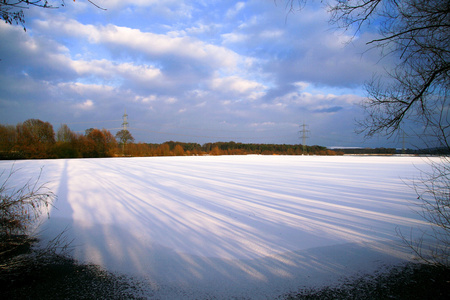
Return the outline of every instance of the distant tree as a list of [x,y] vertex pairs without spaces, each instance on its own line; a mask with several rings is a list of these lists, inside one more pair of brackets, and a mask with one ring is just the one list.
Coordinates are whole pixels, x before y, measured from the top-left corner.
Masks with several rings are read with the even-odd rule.
[[165,143],[163,143],[157,148],[155,152],[157,156],[172,156],[173,154],[173,153],[170,149],[170,148],[169,144]]
[[196,143],[184,143],[183,146],[184,150],[187,151],[191,151],[193,153],[200,154],[201,152],[201,148],[202,148],[200,144]]
[[128,130],[121,130],[117,132],[115,136],[117,140],[120,144],[125,144],[130,142],[134,142],[135,139],[134,138]]
[[178,144],[174,147],[174,151],[173,151],[175,156],[184,156],[185,154],[185,152],[182,146]]
[[55,136],[54,132],[53,127],[50,123],[46,122],[36,119],[29,119],[24,122],[17,124],[16,128],[17,132],[17,144],[18,150],[24,153],[26,157],[31,158],[44,158],[48,157],[51,148],[55,142]]
[[72,132],[66,124],[62,124],[56,133],[56,143],[53,148],[53,154],[55,158],[76,158],[81,156],[79,149],[78,137],[76,133]]
[[52,157],[57,158],[77,158],[81,157],[81,155],[78,150],[76,146],[77,144],[66,142],[56,142],[54,146],[53,147],[52,153]]
[[140,157],[151,156],[153,155],[153,149],[150,145],[143,143],[132,143],[127,145],[127,153],[128,155]]
[[86,136],[86,140],[84,140],[85,150],[84,157],[102,157],[111,156],[115,147],[115,140],[111,133],[105,129],[101,130],[97,129],[90,129],[86,131],[87,135]]
[[116,133],[115,137],[119,143],[122,147],[122,152],[125,156],[126,149],[126,145],[129,143],[130,143],[134,142],[134,138],[128,130],[126,130],[122,129]]
[[223,155],[224,153],[223,149],[222,151],[217,145],[215,146],[214,146],[212,150],[211,150],[209,154],[212,155]]
[[75,137],[75,135],[66,124],[61,124],[60,128],[57,130],[56,135],[56,141],[59,142],[72,142]]
[[11,152],[16,143],[16,129],[14,126],[10,125],[1,125],[0,123],[0,152]]
[[85,130],[85,136],[89,136],[89,134],[95,129],[93,128],[89,128]]
[[115,138],[110,131],[106,130],[107,129],[102,129],[102,132],[104,136],[106,145],[106,156],[113,156],[115,153],[117,147],[117,143]]
[[95,146],[94,142],[85,135],[77,135],[76,144],[76,149],[78,150],[80,157],[85,157],[83,158],[92,157],[95,153]]
[[30,142],[47,143],[55,143],[55,136],[54,132],[53,127],[49,122],[44,122],[38,119],[28,119],[21,125],[18,126],[22,129],[25,129],[27,134],[26,138],[30,138]]
[[116,133],[116,138],[119,143],[122,147],[122,154],[125,155],[127,144],[130,143],[134,142],[134,138],[128,130],[122,129]]

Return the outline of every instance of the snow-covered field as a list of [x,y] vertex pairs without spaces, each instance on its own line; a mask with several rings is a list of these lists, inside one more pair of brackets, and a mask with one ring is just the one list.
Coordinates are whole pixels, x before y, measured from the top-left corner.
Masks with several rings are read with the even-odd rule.
[[[283,156],[203,156],[199,157],[166,157],[16,161],[14,168],[18,170],[11,182],[19,184],[39,174],[40,167],[44,166],[41,179],[58,197],[49,219],[42,225],[43,237],[51,238],[67,227],[67,235],[75,247],[73,254],[78,260],[93,262],[111,270],[133,275],[149,283],[149,295],[158,299],[195,298],[233,298],[271,299],[302,287],[334,283],[339,277],[372,272],[380,268],[412,259],[409,249],[405,248],[395,230],[400,230],[409,236],[411,228],[423,228],[427,226],[414,211],[415,191],[406,184],[420,175],[420,170],[429,170],[428,159],[413,157],[357,157]],[[0,160],[0,169],[9,169],[14,162]]]

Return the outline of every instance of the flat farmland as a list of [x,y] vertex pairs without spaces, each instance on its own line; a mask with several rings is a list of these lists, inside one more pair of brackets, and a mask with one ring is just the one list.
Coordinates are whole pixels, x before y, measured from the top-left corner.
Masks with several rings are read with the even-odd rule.
[[73,241],[73,256],[78,260],[97,264],[109,270],[132,275],[148,283],[149,294],[158,299],[229,298],[272,299],[299,288],[330,284],[343,276],[368,273],[413,259],[411,252],[402,242],[397,232],[401,231],[408,236],[418,234],[427,226],[416,212],[416,194],[410,185],[420,177],[421,171],[430,170],[429,158],[410,157],[322,156],[211,156],[46,160],[0,161],[0,169],[8,171],[12,166],[16,171],[10,182],[19,186],[31,178],[37,178],[42,167],[41,180],[58,196],[48,218],[44,218],[39,229],[44,240],[50,239],[65,229],[68,239]]

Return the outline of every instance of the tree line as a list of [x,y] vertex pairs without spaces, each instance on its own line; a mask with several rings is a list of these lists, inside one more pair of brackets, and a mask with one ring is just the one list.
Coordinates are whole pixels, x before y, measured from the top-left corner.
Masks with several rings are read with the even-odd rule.
[[16,126],[8,125],[0,125],[0,158],[5,159],[31,159],[54,158],[74,158],[105,157],[114,156],[117,150],[118,143],[109,130],[92,128],[86,130],[84,134],[80,134],[72,131],[66,124],[62,124],[55,133],[53,127],[49,122],[45,122],[38,119],[29,119],[22,123],[18,123]]
[[303,152],[303,145],[275,144],[236,143],[232,141],[228,142],[222,142],[206,143],[202,145],[195,143],[188,143],[169,141],[162,144],[133,144],[127,145],[128,153],[132,156],[165,156],[196,155],[246,155],[250,154],[271,155],[300,155],[304,154],[313,155],[340,155],[340,153],[330,150],[325,147],[316,145],[312,146],[305,146],[305,152]]
[[121,130],[115,136],[107,129],[88,128],[84,133],[77,133],[71,130],[66,124],[62,124],[55,133],[52,124],[36,119],[30,119],[16,125],[0,125],[0,159],[33,159],[56,158],[86,158],[124,156],[162,156],[207,155],[242,155],[251,154],[274,155],[300,155],[304,154],[319,155],[339,155],[343,153],[328,149],[322,146],[310,146],[279,144],[264,144],[225,142],[206,143],[202,145],[195,143],[188,143],[169,141],[161,144],[143,143],[135,143],[131,133]]

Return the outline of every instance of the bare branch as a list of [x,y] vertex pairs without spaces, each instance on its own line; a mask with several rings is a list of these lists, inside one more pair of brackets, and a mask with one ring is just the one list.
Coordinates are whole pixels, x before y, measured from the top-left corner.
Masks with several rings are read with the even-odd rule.
[[[0,19],[3,19],[6,23],[11,24],[21,25],[26,32],[25,22],[25,18],[24,9],[27,9],[31,6],[48,9],[55,9],[65,6],[64,0],[60,0],[60,5],[54,5],[50,4],[47,0],[0,0]],[[91,0],[86,0],[97,8],[103,10],[107,10],[101,7]]]

